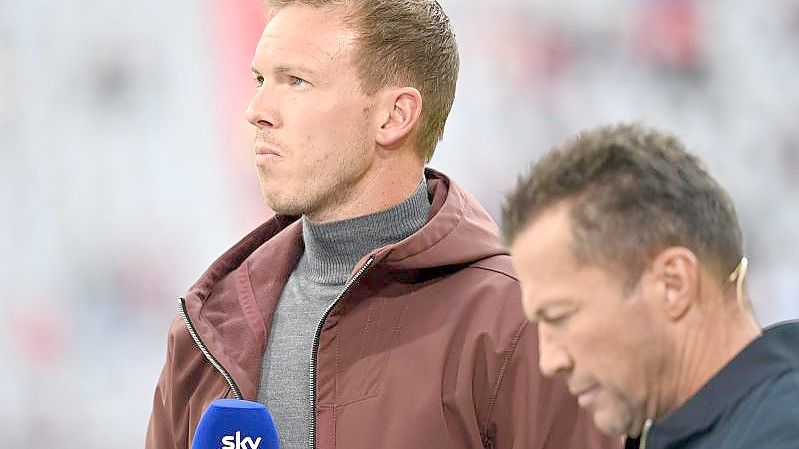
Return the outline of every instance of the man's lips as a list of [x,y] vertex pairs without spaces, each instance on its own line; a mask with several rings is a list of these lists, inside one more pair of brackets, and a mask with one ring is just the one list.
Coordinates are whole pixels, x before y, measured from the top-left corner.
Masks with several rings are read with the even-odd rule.
[[572,393],[577,399],[581,406],[586,406],[590,400],[591,397],[597,392],[599,388],[598,383],[593,385],[580,389]]
[[264,146],[258,146],[254,149],[256,154],[267,155],[271,155],[280,156],[280,153],[274,149],[270,147]]
[[263,166],[271,165],[274,162],[282,158],[281,154],[277,150],[270,146],[262,145],[257,145],[255,149],[255,157],[254,157],[256,165]]

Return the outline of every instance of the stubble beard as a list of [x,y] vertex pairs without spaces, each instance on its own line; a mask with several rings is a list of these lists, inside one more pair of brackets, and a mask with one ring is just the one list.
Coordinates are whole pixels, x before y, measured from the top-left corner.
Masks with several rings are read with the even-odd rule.
[[[278,214],[292,216],[312,216],[328,213],[332,209],[345,203],[353,188],[369,170],[370,160],[366,146],[366,136],[361,129],[361,134],[354,136],[348,143],[334,152],[328,152],[327,157],[322,157],[315,160],[307,160],[295,169],[294,173],[289,174],[284,184],[280,184],[269,171],[269,167],[257,166],[257,170],[263,198],[268,206]],[[303,150],[319,155],[318,148],[311,146]],[[290,167],[282,167],[283,171]]]
[[335,168],[330,171],[326,171],[319,175],[302,176],[303,180],[293,179],[290,183],[283,185],[275,185],[269,174],[262,167],[258,167],[258,173],[263,198],[268,206],[278,214],[290,216],[313,216],[331,208],[336,207],[346,200],[347,194],[361,176],[357,164],[353,164],[352,161],[338,160]]
[[[267,206],[280,215],[293,216],[300,216],[305,214],[308,210],[312,208],[313,201],[292,185],[273,185],[274,181],[270,179],[270,175],[262,168],[258,166],[258,175],[261,187],[262,196]],[[303,186],[303,190],[308,186]]]

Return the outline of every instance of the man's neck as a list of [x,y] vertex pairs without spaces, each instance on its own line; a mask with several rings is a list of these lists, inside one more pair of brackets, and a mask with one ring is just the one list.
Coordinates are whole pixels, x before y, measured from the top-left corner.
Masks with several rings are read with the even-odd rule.
[[316,224],[346,220],[387,210],[403,202],[413,194],[424,176],[424,163],[414,152],[406,151],[389,159],[381,160],[360,179],[348,188],[342,190],[328,200],[318,210],[307,212],[305,218]]
[[713,303],[722,304],[714,314],[704,310],[701,316],[688,325],[676,345],[676,362],[672,364],[673,369],[665,378],[672,379],[671,385],[662,391],[660,400],[654,417],[660,418],[677,409],[693,396],[726,365],[749,344],[761,334],[760,328],[751,313],[728,303],[722,298],[714,298],[706,301]]

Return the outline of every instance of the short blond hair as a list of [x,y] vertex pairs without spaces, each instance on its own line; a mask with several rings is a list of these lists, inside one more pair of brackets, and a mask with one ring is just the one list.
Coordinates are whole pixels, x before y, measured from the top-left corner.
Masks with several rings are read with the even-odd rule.
[[459,57],[456,39],[449,20],[437,0],[266,0],[268,5],[278,10],[285,7],[298,5],[341,10],[343,21],[357,33],[358,47],[354,56],[363,90],[370,96],[383,87],[401,83],[417,88],[422,95],[423,103],[417,137],[417,151],[429,162],[433,155],[437,143],[442,139],[445,123],[453,104],[459,69]]

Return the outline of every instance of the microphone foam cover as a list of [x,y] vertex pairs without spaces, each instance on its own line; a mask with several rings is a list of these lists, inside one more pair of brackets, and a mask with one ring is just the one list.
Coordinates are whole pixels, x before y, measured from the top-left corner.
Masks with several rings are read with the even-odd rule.
[[264,405],[256,402],[234,399],[216,399],[209,405],[198,424],[193,440],[192,449],[279,449],[279,442],[276,430],[271,415]]

